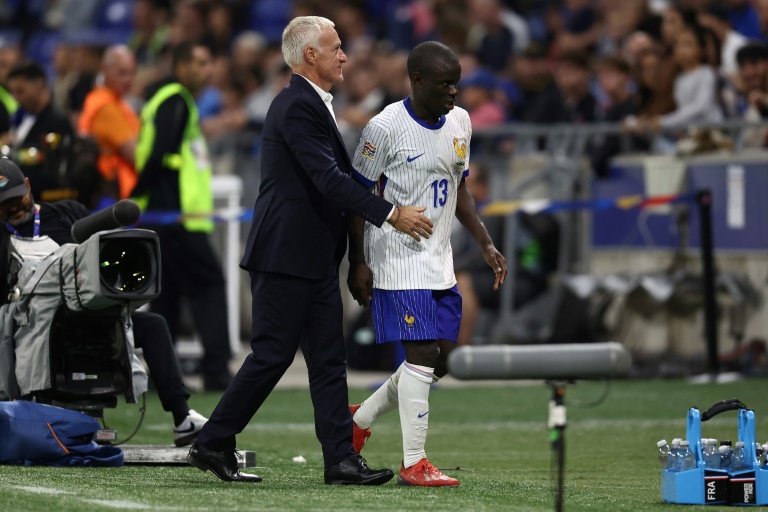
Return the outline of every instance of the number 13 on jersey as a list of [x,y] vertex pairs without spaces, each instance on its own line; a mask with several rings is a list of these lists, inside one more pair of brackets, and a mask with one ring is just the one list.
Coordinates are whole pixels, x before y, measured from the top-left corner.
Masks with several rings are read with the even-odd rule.
[[447,201],[448,189],[448,179],[442,179],[440,180],[436,180],[431,183],[431,186],[433,190],[433,208],[443,207]]

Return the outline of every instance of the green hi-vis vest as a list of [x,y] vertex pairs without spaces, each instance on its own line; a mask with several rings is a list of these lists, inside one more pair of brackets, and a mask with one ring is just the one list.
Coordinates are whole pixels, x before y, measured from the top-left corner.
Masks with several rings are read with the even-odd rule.
[[15,113],[18,108],[18,104],[14,98],[5,87],[0,86],[0,103],[2,103],[8,113],[9,116],[11,116]]
[[[163,156],[164,167],[179,171],[179,181],[181,212],[185,217],[183,224],[188,231],[206,232],[210,233],[213,229],[213,221],[208,217],[194,219],[194,214],[210,214],[213,209],[213,197],[211,185],[212,171],[207,146],[199,125],[199,113],[193,97],[185,87],[178,83],[171,83],[161,88],[146,104],[141,112],[141,127],[136,150],[136,172],[141,173],[151,153],[156,137],[154,120],[160,105],[173,95],[180,94],[187,104],[189,111],[189,115],[179,153],[170,153]],[[138,198],[134,198],[142,210],[146,210],[150,192]]]

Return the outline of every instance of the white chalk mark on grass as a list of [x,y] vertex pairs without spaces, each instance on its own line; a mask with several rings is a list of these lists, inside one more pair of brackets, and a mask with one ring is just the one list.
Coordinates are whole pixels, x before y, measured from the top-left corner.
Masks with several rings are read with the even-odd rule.
[[121,500],[114,500],[92,499],[83,499],[85,502],[103,506],[105,507],[123,509],[157,509],[149,505],[129,501]]
[[14,488],[24,491],[39,494],[77,494],[74,492],[57,489],[41,487],[29,486],[14,486]]
[[[199,508],[159,506],[140,503],[124,500],[115,500],[93,499],[79,497],[81,501],[109,508],[120,509],[149,510],[182,510],[186,511],[193,510],[209,510],[206,508]],[[22,491],[38,494],[47,494],[56,495],[60,494],[73,495],[77,495],[78,493],[59,489],[33,486],[13,486],[13,488]]]
[[83,497],[82,501],[110,508],[119,509],[150,510],[182,510],[186,511],[193,510],[208,510],[207,508],[203,508],[195,507],[196,508],[182,507],[159,506],[140,503],[124,500],[87,499]]

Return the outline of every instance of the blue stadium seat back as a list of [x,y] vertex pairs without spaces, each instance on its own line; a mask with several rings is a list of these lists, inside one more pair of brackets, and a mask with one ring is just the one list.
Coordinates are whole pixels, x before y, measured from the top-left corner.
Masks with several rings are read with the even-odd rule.
[[11,45],[15,45],[20,43],[22,38],[22,33],[20,30],[4,27],[0,29],[0,47]]
[[134,0],[104,0],[96,11],[96,27],[100,29],[114,29],[124,31],[128,31],[133,29],[133,22]]
[[124,43],[128,40],[132,31],[129,29],[120,29],[116,28],[110,29],[98,28],[96,29],[86,29],[66,34],[65,39],[67,43],[74,45],[84,45],[98,47],[105,47],[113,44]]
[[56,31],[39,31],[32,34],[27,42],[25,49],[25,53],[27,58],[38,63],[45,68],[49,68],[52,62],[54,53],[58,45],[62,39],[62,35]]
[[280,43],[283,30],[290,20],[293,7],[293,0],[257,0],[251,4],[249,16],[249,26],[263,35],[269,43]]

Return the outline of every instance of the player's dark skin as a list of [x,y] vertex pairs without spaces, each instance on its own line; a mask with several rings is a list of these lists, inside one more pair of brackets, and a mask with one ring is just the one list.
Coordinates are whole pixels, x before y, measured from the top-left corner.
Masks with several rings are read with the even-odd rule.
[[[430,68],[411,73],[411,90],[410,99],[413,110],[417,117],[430,124],[436,124],[442,115],[448,114],[453,108],[459,91],[458,86],[461,75],[461,68],[458,62],[454,60],[434,59]],[[485,260],[496,274],[494,290],[505,281],[507,270],[505,259],[496,249],[479,217],[475,203],[463,179],[458,188],[456,216],[483,248]],[[448,374],[447,361],[448,354],[458,345],[454,342],[447,340],[426,340],[408,341],[402,340],[407,362],[416,365],[435,368],[434,373],[438,378]],[[372,294],[372,273],[365,263],[361,251],[363,243],[350,243],[350,252],[354,248],[358,249],[355,254],[350,254],[350,269],[348,284],[353,297],[362,306],[369,307]],[[357,240],[361,242],[363,224],[361,220],[350,227],[350,241]]]

